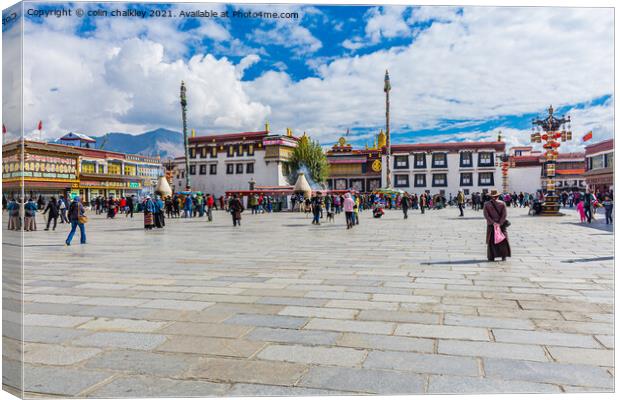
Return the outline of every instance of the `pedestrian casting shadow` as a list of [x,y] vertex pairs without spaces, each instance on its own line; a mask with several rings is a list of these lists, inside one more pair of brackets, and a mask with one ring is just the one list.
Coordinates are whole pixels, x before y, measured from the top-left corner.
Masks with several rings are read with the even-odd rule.
[[600,223],[595,222],[590,224],[586,223],[574,222],[562,222],[562,224],[568,224],[576,226],[587,227],[589,228],[607,232],[612,232],[613,234],[613,224],[608,225]]
[[605,261],[614,260],[614,259],[613,255],[609,257],[602,257],[590,258],[574,259],[564,260],[561,262],[565,263],[569,263],[588,262]]
[[66,245],[62,244],[39,244],[35,245],[25,245],[22,247],[63,247]]
[[482,263],[486,263],[491,262],[486,259],[482,259],[478,260],[460,260],[444,261],[424,262],[420,264],[423,265],[454,265],[452,264],[461,265],[475,264]]
[[101,230],[104,232],[122,232],[141,231],[145,231],[145,228],[129,228],[125,229],[107,229]]
[[481,217],[450,217],[452,218],[447,218],[445,219],[452,220],[482,220],[485,218]]

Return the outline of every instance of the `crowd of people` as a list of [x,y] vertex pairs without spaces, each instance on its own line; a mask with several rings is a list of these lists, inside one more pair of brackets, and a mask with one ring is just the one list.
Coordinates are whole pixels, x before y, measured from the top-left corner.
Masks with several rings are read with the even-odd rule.
[[[83,205],[79,196],[75,196],[70,200],[62,195],[57,198],[53,195],[46,201],[44,197],[22,199],[3,196],[3,209],[8,212],[8,230],[37,231],[36,217],[38,212],[47,218],[45,230],[56,230],[58,224],[70,224],[71,229],[65,243],[70,246],[76,231],[80,228],[80,243],[86,243],[86,209],[91,208],[96,215],[105,214],[107,218],[114,219],[119,213],[127,218],[134,218],[134,213],[143,212],[145,230],[165,228],[165,218],[201,218],[206,216],[209,222],[213,220],[213,210],[223,210],[231,214],[233,226],[241,226],[241,216],[245,209],[243,199],[235,195],[216,198],[213,194],[193,193],[180,193],[165,197],[148,195],[140,199],[133,195],[119,198],[99,196],[90,200],[88,208]],[[310,198],[297,193],[291,197],[291,211],[304,211],[312,216],[312,224],[319,225],[324,218],[333,221],[336,214],[345,213],[346,229],[351,229],[360,223],[359,214],[365,210],[372,210],[373,218],[381,218],[385,213],[385,209],[401,209],[404,219],[408,219],[410,210],[419,210],[423,214],[428,210],[436,210],[452,206],[458,208],[460,217],[464,217],[464,212],[468,207],[473,211],[482,211],[487,224],[486,241],[488,245],[487,255],[490,261],[496,258],[504,259],[511,255],[507,237],[507,208],[540,207],[545,198],[541,190],[536,193],[499,193],[493,189],[491,192],[476,192],[467,196],[460,190],[456,196],[426,193],[416,194],[397,192],[362,194],[352,191],[340,194],[315,192]],[[588,189],[584,192],[574,191],[564,191],[557,194],[562,207],[576,209],[582,223],[591,223],[599,209],[604,209],[606,225],[613,223],[613,191],[593,192]],[[274,197],[267,195],[253,195],[247,198],[247,206],[253,214],[270,213],[274,211]]]

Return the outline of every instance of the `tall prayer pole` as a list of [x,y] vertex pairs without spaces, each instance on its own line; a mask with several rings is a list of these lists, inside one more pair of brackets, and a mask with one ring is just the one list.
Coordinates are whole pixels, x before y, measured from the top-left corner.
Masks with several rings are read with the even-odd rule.
[[191,187],[190,177],[189,158],[189,147],[187,129],[186,111],[187,107],[186,93],[186,89],[183,81],[182,80],[180,91],[180,101],[182,109],[182,118],[183,130],[184,144],[185,166],[185,172],[186,190],[190,191]]
[[389,120],[390,110],[389,93],[391,89],[389,74],[387,68],[386,71],[384,81],[384,90],[386,97],[386,149],[387,179],[387,183],[386,188],[392,188],[391,169],[391,162],[390,158],[391,154],[390,135],[390,118]]

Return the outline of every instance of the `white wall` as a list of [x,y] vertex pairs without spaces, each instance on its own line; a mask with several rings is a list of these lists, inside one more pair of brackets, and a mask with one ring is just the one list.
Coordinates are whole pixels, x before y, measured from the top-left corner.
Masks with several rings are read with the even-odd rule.
[[[429,190],[432,195],[444,190],[447,199],[451,193],[454,198],[460,189],[468,189],[469,193],[480,192],[484,189],[489,190],[493,188],[501,189],[501,168],[495,166],[497,154],[494,153],[493,159],[494,163],[492,167],[478,167],[478,154],[474,150],[472,158],[472,167],[466,168],[460,168],[460,153],[447,153],[447,168],[432,168],[432,154],[426,154],[426,169],[414,168],[414,155],[407,153],[397,153],[391,155],[391,163],[392,185],[394,188],[401,189],[409,193],[414,193],[419,194]],[[408,155],[409,159],[409,167],[406,169],[394,169],[394,156]],[[478,176],[480,172],[493,172],[493,184],[489,186],[482,186],[478,184]],[[445,173],[447,176],[447,186],[443,187],[434,187],[432,178],[434,173]],[[409,186],[405,187],[397,187],[394,175],[408,174],[409,178]],[[472,173],[472,186],[461,186],[460,174],[465,172]],[[426,187],[415,187],[415,174],[426,174]],[[384,166],[382,173],[382,186],[386,186],[386,155],[381,158]]]
[[536,166],[518,167],[508,169],[508,183],[509,191],[512,192],[534,193],[542,188],[541,177],[541,165]]

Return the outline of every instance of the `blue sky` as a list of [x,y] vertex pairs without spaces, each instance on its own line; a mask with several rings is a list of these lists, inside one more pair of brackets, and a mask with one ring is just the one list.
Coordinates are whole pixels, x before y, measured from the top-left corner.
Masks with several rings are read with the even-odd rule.
[[[178,85],[182,79],[188,84],[189,124],[202,134],[261,129],[267,120],[276,133],[291,127],[297,134],[305,131],[325,145],[329,145],[350,128],[349,140],[359,146],[369,143],[384,125],[383,73],[389,68],[392,81],[391,104],[392,143],[443,141],[490,140],[501,129],[510,145],[527,144],[531,118],[544,115],[549,105],[572,116],[575,137],[592,130],[599,139],[613,136],[613,11],[609,9],[452,7],[265,5],[93,3],[26,3],[25,9],[49,10],[61,8],[92,10],[169,10],[174,18],[87,17],[27,17],[24,40],[26,118],[43,119],[50,138],[70,129],[96,136],[113,130],[135,133],[160,127],[179,130]],[[240,10],[299,13],[299,19],[273,20],[254,18],[178,18],[179,12],[192,10],[227,11]],[[567,148],[579,149],[577,141]]]

